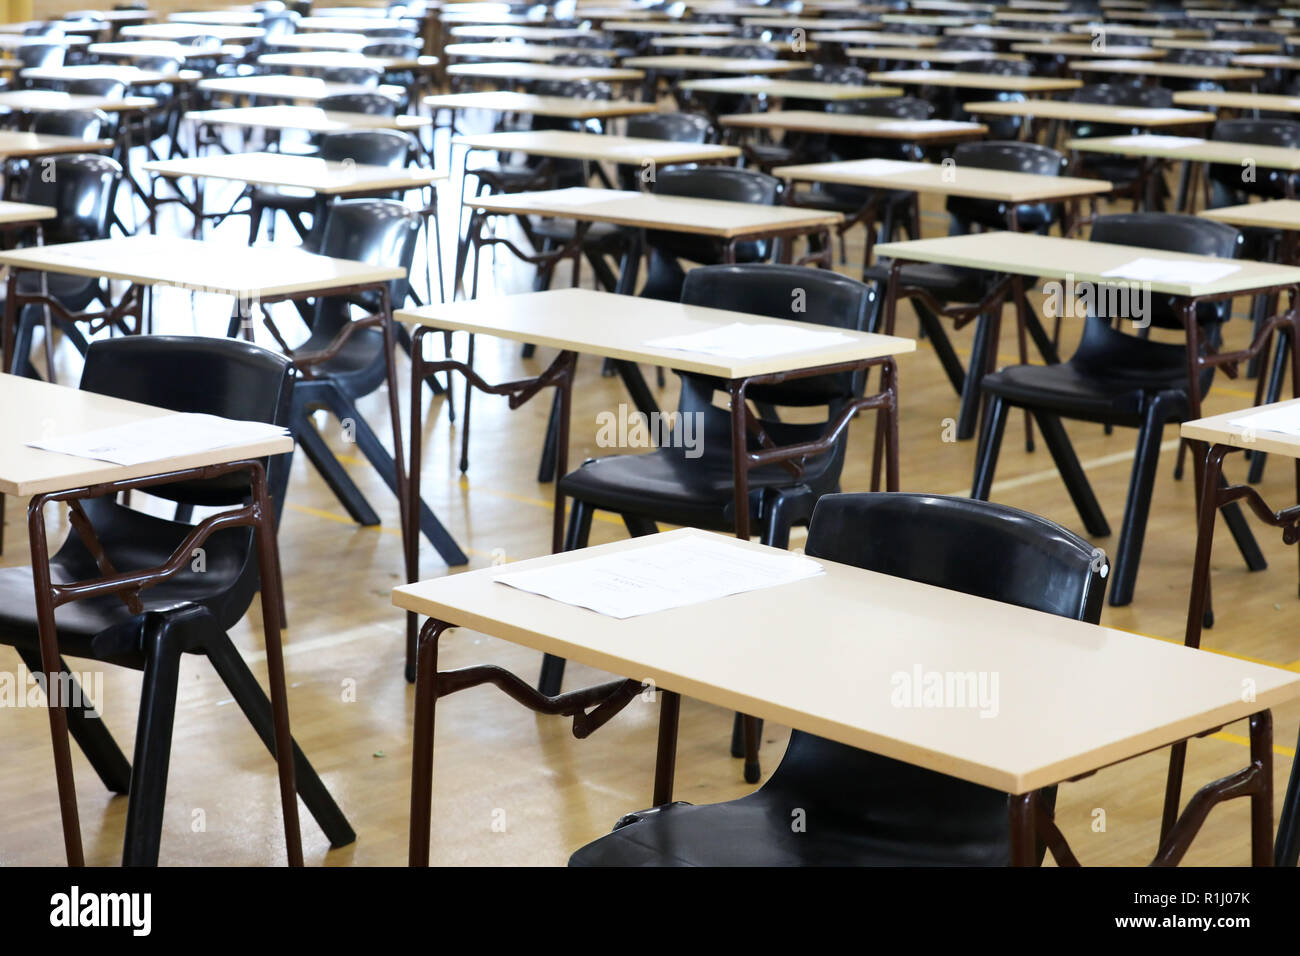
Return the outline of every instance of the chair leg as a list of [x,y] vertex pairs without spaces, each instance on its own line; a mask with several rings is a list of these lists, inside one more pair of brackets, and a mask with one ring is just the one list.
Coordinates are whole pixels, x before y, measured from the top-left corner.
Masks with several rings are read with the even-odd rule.
[[248,243],[251,247],[256,241],[260,230],[264,208],[260,203],[253,203],[249,210],[250,218]]
[[360,490],[347,474],[323,439],[316,431],[305,413],[294,418],[293,437],[337,499],[356,523],[363,526],[371,527],[379,525],[381,521]]
[[958,439],[965,440],[973,437],[978,421],[981,399],[980,384],[987,368],[991,349],[998,347],[992,340],[993,317],[987,313],[978,317],[972,349],[961,392],[961,399],[956,432]]
[[[107,789],[113,793],[124,794],[130,792],[131,766],[109,732],[100,716],[91,716],[80,707],[70,707],[66,710],[70,732]],[[20,658],[31,673],[40,673],[43,668],[39,651],[34,648],[17,648]],[[73,693],[73,700],[84,700],[75,678],[69,671],[65,662],[60,658],[60,666],[65,686]]]
[[991,487],[1004,434],[1008,408],[1001,396],[991,394],[989,404],[982,426],[971,493],[972,499],[987,501],[991,492]]
[[636,537],[657,534],[659,530],[656,523],[650,519],[634,515],[622,515],[623,521],[630,535]]
[[[215,670],[271,754],[275,756],[274,725],[271,702],[226,634],[221,634],[219,638],[207,641],[204,648]],[[297,792],[328,838],[332,849],[354,842],[356,835],[343,813],[297,744],[293,740],[293,754]]]
[[1113,563],[1109,602],[1113,606],[1124,606],[1131,603],[1148,519],[1161,442],[1163,437],[1164,414],[1163,403],[1157,397],[1150,404],[1139,432],[1138,441],[1116,556]]
[[962,395],[966,376],[966,372],[961,360],[956,353],[941,320],[924,303],[914,299],[913,304],[920,329],[931,342],[945,373],[958,395]]
[[1036,411],[1034,417],[1040,431],[1084,524],[1088,534],[1097,537],[1104,537],[1110,534],[1109,526],[1058,416]]
[[123,852],[123,866],[156,866],[158,860],[171,747],[181,651],[173,631],[163,621],[151,620],[146,623],[142,649],[146,659],[133,762]]
[[[566,552],[587,547],[594,510],[588,502],[574,499],[570,510],[564,546]],[[547,696],[555,696],[561,691],[566,659],[546,653],[543,659],[538,685],[539,692]]]

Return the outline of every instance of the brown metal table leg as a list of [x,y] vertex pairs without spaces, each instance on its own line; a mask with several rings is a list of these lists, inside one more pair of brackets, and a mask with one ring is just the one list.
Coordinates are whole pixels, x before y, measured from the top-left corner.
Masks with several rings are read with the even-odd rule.
[[672,799],[675,771],[675,763],[680,711],[680,695],[673,691],[660,690],[660,711],[655,776],[652,805],[661,806],[670,803]]
[[437,695],[437,661],[438,641],[441,635],[450,625],[430,618],[420,630],[417,658],[410,825],[408,864],[414,867],[427,867],[429,862],[431,823],[434,729]]
[[1010,865],[1018,867],[1031,867],[1036,865],[1035,818],[1036,790],[1028,793],[1011,795],[1009,802]]

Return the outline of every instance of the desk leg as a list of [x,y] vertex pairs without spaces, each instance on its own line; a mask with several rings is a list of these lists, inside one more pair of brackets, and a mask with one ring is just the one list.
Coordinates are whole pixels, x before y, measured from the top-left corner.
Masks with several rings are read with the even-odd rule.
[[8,371],[13,374],[21,374],[21,368],[14,355],[18,310],[17,299],[18,277],[20,270],[11,266],[8,271],[2,333],[0,337],[0,345],[3,351],[3,360]]
[[1009,801],[1010,865],[1016,867],[1032,867],[1036,865],[1035,823],[1037,792],[1032,791],[1028,793],[1011,795]]
[[434,728],[437,694],[437,655],[439,638],[450,625],[430,618],[420,630],[416,673],[411,802],[409,832],[408,865],[415,867],[427,867],[429,863],[431,825]]
[[680,695],[673,691],[660,690],[660,713],[655,777],[652,801],[652,806],[662,806],[672,802],[680,708]]
[[79,818],[69,740],[66,702],[59,691],[61,668],[54,611],[54,595],[50,576],[48,544],[45,535],[43,500],[38,497],[29,502],[28,518],[32,568],[41,659],[47,693],[47,702],[66,857],[69,866],[80,867],[85,866],[79,823]]

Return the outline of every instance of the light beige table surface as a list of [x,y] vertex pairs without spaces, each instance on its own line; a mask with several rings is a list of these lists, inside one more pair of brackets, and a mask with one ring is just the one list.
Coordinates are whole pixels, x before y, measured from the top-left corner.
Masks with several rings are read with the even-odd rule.
[[1156,127],[1177,125],[1213,123],[1217,117],[1212,113],[1181,109],[1133,107],[1043,99],[1031,99],[1022,101],[986,101],[965,103],[962,109],[971,114],[1031,117],[1070,121],[1081,121],[1139,127]]
[[734,159],[742,154],[738,147],[709,144],[678,143],[670,141],[568,131],[543,130],[477,134],[456,137],[454,143],[478,150],[497,150],[560,158],[629,164],[639,164],[643,162],[677,163]]
[[1072,25],[1069,29],[1071,33],[1089,36],[1096,34],[1107,36],[1160,38],[1165,39],[1189,39],[1206,38],[1210,36],[1210,32],[1201,28],[1179,27],[1163,27],[1105,22]]
[[449,34],[458,40],[482,40],[486,41],[501,40],[556,41],[585,38],[593,35],[592,31],[573,28],[499,25],[484,25],[480,26],[455,26],[450,29]]
[[482,63],[454,64],[447,67],[447,74],[455,76],[502,80],[514,82],[551,81],[565,82],[582,80],[615,82],[640,80],[645,76],[641,70],[624,68],[600,67],[560,66],[554,64],[508,61]]
[[715,51],[740,45],[776,50],[778,54],[798,57],[817,48],[817,43],[805,42],[801,49],[796,49],[788,37],[767,40],[751,38],[740,39],[726,36],[689,36],[664,35],[651,38],[650,47],[688,51]]
[[194,24],[207,24],[229,26],[257,26],[263,21],[263,14],[249,10],[212,10],[210,11],[180,12],[169,14],[167,19],[172,22]]
[[1069,41],[1072,34],[1046,30],[1038,30],[1022,27],[1004,27],[972,26],[946,29],[944,32],[945,36],[984,39],[1005,43],[1016,42],[1034,43],[1038,42],[1045,43]]
[[[1103,274],[1140,258],[1221,263],[1221,259],[1140,247],[1010,232],[1001,232],[877,244],[876,256],[968,267],[1003,273],[1061,279],[1071,275],[1076,283],[1114,284],[1129,281]],[[1150,282],[1150,291],[1182,297],[1211,295],[1300,283],[1300,268],[1247,260],[1229,260],[1241,268],[1214,282]]]
[[1015,52],[1040,55],[1057,56],[1112,57],[1118,59],[1158,60],[1168,56],[1167,51],[1150,47],[1135,45],[1111,44],[1096,48],[1082,38],[1079,42],[1054,42],[1014,43],[1010,48]]
[[1179,91],[1174,94],[1174,102],[1179,105],[1235,109],[1240,110],[1262,110],[1276,112],[1300,112],[1300,96],[1224,91]]
[[95,56],[116,59],[140,59],[162,57],[183,60],[209,58],[215,55],[234,58],[244,54],[244,47],[233,45],[224,45],[218,49],[196,47],[172,41],[158,40],[130,40],[90,44],[87,51]]
[[507,91],[481,91],[466,93],[438,94],[424,97],[423,104],[432,108],[473,109],[573,118],[608,118],[658,112],[658,104],[628,100],[587,99],[578,97],[544,96]]
[[1239,205],[1202,210],[1198,214],[1204,217],[1236,226],[1250,228],[1262,228],[1293,231],[1300,230],[1300,200],[1277,199]]
[[934,49],[914,50],[891,47],[849,47],[844,52],[847,57],[859,59],[872,59],[894,61],[909,61],[952,65],[993,60],[1011,61],[1025,59],[1021,54],[1005,54],[976,50],[946,50]]
[[772,110],[761,113],[730,114],[719,117],[719,121],[723,126],[756,129],[782,129],[791,131],[821,133],[916,141],[949,138],[956,136],[979,136],[988,132],[987,127],[978,123],[941,120],[903,120],[895,118],[799,110]]
[[[636,550],[704,531],[683,529],[401,586],[392,592],[395,606],[614,673],[653,682],[659,687],[1016,795],[1051,785],[1300,697],[1300,674],[821,560],[826,573],[794,583],[619,621],[497,583],[501,575]],[[899,683],[910,685],[917,671],[997,676],[996,720],[983,718],[979,707],[901,707],[896,704]],[[760,545],[711,534],[709,538],[742,549],[760,549]],[[1254,681],[1254,701],[1243,701],[1243,681]]]
[[617,50],[597,50],[546,44],[485,42],[447,44],[442,50],[447,57],[511,60],[538,62],[549,62],[560,56],[575,55],[594,55],[607,61],[615,61],[621,54]]
[[382,129],[415,130],[432,124],[432,117],[407,114],[391,116],[353,112],[323,110],[317,107],[280,105],[192,111],[184,114],[187,120],[209,124],[272,129],[287,129],[318,133],[334,132],[352,129]]
[[381,41],[377,38],[356,33],[336,32],[306,33],[280,34],[265,39],[264,45],[280,49],[319,51],[358,52],[366,46]]
[[634,57],[627,58],[624,63],[627,67],[645,70],[756,75],[792,72],[808,69],[804,62],[774,59],[769,60],[686,54]]
[[0,91],[0,108],[15,111],[49,112],[75,110],[100,110],[106,112],[136,111],[150,109],[158,104],[154,98],[137,96],[114,97],[80,94],[72,94],[55,91],[34,89],[30,90],[12,90]]
[[1265,76],[1262,70],[1236,67],[1221,67],[1136,60],[1086,59],[1067,63],[1069,70],[1077,72],[1098,72],[1123,75],[1226,81],[1256,79]]
[[66,274],[99,277],[152,286],[169,285],[189,290],[254,298],[269,298],[303,292],[393,280],[406,276],[402,269],[316,255],[291,246],[258,246],[143,235],[0,251],[0,265]]
[[937,36],[921,34],[875,32],[867,30],[848,30],[830,31],[820,30],[809,35],[809,39],[817,43],[826,44],[855,45],[881,47],[906,47],[926,49],[936,47],[941,38]]
[[256,96],[280,99],[314,101],[332,95],[355,93],[380,92],[395,96],[400,95],[401,88],[389,85],[370,87],[355,84],[332,82],[315,77],[281,74],[269,74],[237,77],[220,77],[201,80],[198,85],[201,90],[235,96]]
[[874,159],[834,162],[777,167],[772,175],[796,181],[831,183],[888,189],[907,190],[928,194],[950,195],[1012,203],[1047,201],[1108,192],[1113,188],[1111,183],[1095,179],[1043,175],[937,164]]
[[[788,31],[798,29],[806,31],[838,32],[845,31],[880,30],[881,26],[879,22],[867,19],[805,17],[799,16],[753,16],[742,18],[742,23],[749,26],[756,26],[771,30]],[[745,42],[742,38],[739,42]]]
[[574,187],[562,189],[466,198],[463,203],[471,208],[499,214],[537,215],[730,238],[771,232],[832,226],[842,221],[842,214],[788,206],[776,206],[708,199],[660,195],[635,191]]
[[1286,408],[1294,410],[1296,420],[1300,422],[1300,398],[1238,410],[1183,423],[1179,432],[1184,438],[1248,449],[1270,454],[1278,454],[1295,459],[1300,459],[1300,437],[1279,432],[1257,429],[1248,432],[1245,427],[1231,423],[1259,411]]
[[834,101],[869,98],[887,98],[903,95],[903,88],[881,85],[865,85],[826,83],[762,77],[720,77],[686,80],[676,84],[681,90],[717,93],[732,93],[745,95]]
[[30,448],[27,441],[74,435],[89,431],[138,422],[147,428],[149,420],[174,413],[164,409],[0,372],[0,407],[25,413],[0,415],[0,493],[20,497],[76,488],[92,484],[145,477],[166,472],[288,452],[293,449],[293,439],[287,436],[128,466]]
[[1030,76],[1015,76],[939,70],[895,70],[869,73],[869,78],[879,82],[904,85],[991,90],[1014,92],[1051,92],[1075,89],[1083,84],[1077,80]]
[[415,26],[417,22],[404,17],[314,16],[299,17],[296,25],[298,30],[309,31],[370,33],[370,32],[404,25]]
[[810,329],[807,323],[577,288],[568,288],[423,306],[393,313],[398,321],[437,328],[471,332],[619,360],[647,363],[732,380],[776,372],[897,355],[916,350],[912,339],[853,331],[843,332],[851,340],[777,356],[740,358],[648,346],[647,341],[735,323],[780,324]]
[[1209,40],[1175,39],[1154,39],[1153,47],[1167,49],[1181,49],[1216,52],[1227,52],[1237,54],[1259,54],[1278,53],[1282,47],[1278,44],[1227,40],[1223,39]]
[[1247,54],[1249,55],[1234,56],[1230,61],[1230,66],[1248,68],[1290,70],[1300,70],[1300,58],[1289,56],[1269,54]]
[[650,21],[606,21],[601,28],[603,32],[610,33],[676,34],[689,35],[728,35],[733,33],[733,27],[729,24],[705,23],[689,23]]
[[1291,170],[1300,169],[1300,149],[1161,135],[1081,138],[1068,140],[1065,148],[1089,152],[1095,152],[1134,157],[1162,158],[1194,162],[1226,163],[1237,165],[1248,159],[1258,167]]
[[112,139],[86,140],[76,137],[7,130],[0,130],[0,157],[22,157],[87,152],[96,152],[110,149],[114,144]]
[[129,86],[154,85],[163,83],[174,84],[192,84],[202,79],[202,74],[194,70],[182,70],[173,74],[126,65],[92,64],[80,64],[71,66],[29,68],[21,71],[23,79],[58,82],[64,82],[82,79],[116,79]]
[[229,180],[258,185],[306,189],[319,194],[331,195],[373,191],[415,189],[446,179],[446,174],[425,168],[396,168],[325,160],[320,158],[280,153],[253,152],[214,155],[191,158],[144,162],[140,167],[147,172],[167,178],[193,177]]
[[258,58],[258,64],[270,67],[312,69],[320,70],[370,68],[376,71],[393,70],[431,69],[439,65],[438,57],[429,55],[413,56],[374,56],[357,52],[339,51],[305,51],[299,52],[262,54]]
[[118,34],[124,38],[147,40],[186,40],[199,36],[210,36],[218,38],[224,43],[238,43],[255,41],[262,38],[266,32],[260,27],[250,26],[233,26],[213,24],[200,25],[176,22],[168,23],[142,24],[122,27]]
[[41,221],[53,218],[57,215],[57,210],[51,207],[20,202],[0,201],[0,224],[10,224]]

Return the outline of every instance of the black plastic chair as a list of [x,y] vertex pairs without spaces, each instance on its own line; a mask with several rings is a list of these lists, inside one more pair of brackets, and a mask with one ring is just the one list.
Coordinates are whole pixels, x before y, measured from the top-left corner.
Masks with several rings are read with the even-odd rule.
[[[312,366],[312,377],[301,379],[295,390],[291,428],[298,444],[354,521],[364,526],[380,525],[380,519],[314,427],[310,415],[317,410],[326,410],[340,421],[350,423],[352,439],[395,495],[399,494],[394,461],[355,403],[380,388],[386,381],[386,358],[382,330],[372,327],[354,330],[333,357]],[[406,299],[421,216],[395,200],[351,199],[332,203],[325,218],[319,254],[402,269],[404,276],[388,284],[394,309]],[[378,296],[369,292],[358,297],[333,296],[317,299],[308,339],[292,351],[297,358],[328,348],[352,320],[353,305],[373,314],[379,307]],[[430,510],[421,502],[421,529],[438,548],[445,533]]]
[[[114,793],[129,794],[123,864],[156,865],[161,835],[181,656],[204,653],[269,750],[274,744],[271,704],[227,634],[244,616],[260,584],[253,528],[228,528],[206,539],[202,571],[186,565],[178,574],[138,594],[144,610],[135,614],[113,594],[61,607],[56,618],[60,654],[144,671],[133,762],[128,763],[99,716],[76,707],[67,709],[69,729],[105,786]],[[209,338],[134,336],[96,342],[88,351],[80,389],[185,412],[209,413],[237,419],[288,424],[293,383],[287,359],[248,343]],[[183,542],[193,526],[136,512],[107,496],[82,502],[107,557],[121,570],[162,565]],[[13,646],[33,673],[41,668],[31,568],[0,568],[0,643]],[[247,474],[235,473],[218,478],[151,487],[150,494],[187,507],[234,507],[251,497]],[[296,744],[293,752],[298,792],[335,847],[352,842],[356,835]],[[49,562],[54,583],[102,578],[100,567],[77,533],[71,532]],[[291,454],[266,462],[268,487],[278,519],[286,490]],[[76,681],[60,660],[67,686],[75,692]]]
[[[572,853],[570,866],[1005,866],[1010,864],[1009,795],[794,729],[782,761],[764,787],[740,799],[700,807],[678,802],[622,816],[611,833]],[[806,546],[808,556],[1092,623],[1099,621],[1104,585],[1104,558],[1086,541],[1039,516],[1008,507],[952,497],[897,493],[889,494],[841,494],[822,497],[813,515]],[[791,826],[791,809],[802,808],[810,825],[802,833]],[[1054,805],[1056,792],[1052,787],[1043,794],[1049,813]],[[872,630],[869,615],[858,623],[864,634]]]
[[[122,167],[114,160],[94,154],[72,154],[48,159],[50,175],[29,175],[26,180],[23,201],[55,208],[59,214],[41,225],[45,245],[108,238],[113,207],[122,174]],[[14,355],[4,357],[12,372],[37,378],[30,356],[35,327],[44,324],[47,372],[54,379],[52,325],[56,325],[83,355],[88,343],[75,322],[46,314],[42,306],[30,305],[20,311],[16,325]],[[43,288],[67,310],[74,313],[85,310],[96,301],[108,306],[108,291],[98,277],[24,271],[19,276],[19,290],[24,293],[39,293]],[[19,235],[19,245],[31,244],[35,239],[34,233]]]
[[[1076,174],[1111,182],[1115,188],[1108,195],[1113,198],[1127,198],[1133,202],[1135,212],[1140,210],[1152,185],[1156,188],[1154,211],[1158,211],[1166,193],[1164,177],[1156,174],[1148,183],[1147,166],[1142,160],[1099,153],[1079,152]],[[1173,91],[1161,86],[1142,86],[1126,83],[1100,83],[1087,85],[1071,92],[1068,99],[1073,102],[1137,108],[1169,108],[1173,106]],[[1144,132],[1140,127],[1082,121],[1070,125],[1069,138],[1081,138],[1119,136]],[[1090,202],[1095,217],[1097,202],[1095,196]]]
[[[1036,421],[1089,534],[1102,538],[1111,532],[1062,425],[1063,418],[1138,429],[1138,441],[1110,591],[1110,604],[1123,607],[1132,601],[1165,423],[1186,420],[1192,386],[1205,395],[1213,377],[1213,368],[1202,372],[1194,386],[1188,380],[1185,344],[1156,341],[1123,331],[1119,326],[1127,319],[1145,318],[1152,328],[1183,329],[1178,301],[1169,296],[1148,296],[1146,316],[1109,314],[1110,297],[1096,296],[1103,306],[1086,319],[1079,347],[1067,361],[1051,366],[1013,365],[984,377],[982,387],[989,403],[976,461],[972,498],[989,498],[1008,407],[1026,408]],[[1238,257],[1243,239],[1236,228],[1194,216],[1159,213],[1135,213],[1100,217],[1093,226],[1092,241],[1230,258]],[[1231,316],[1231,303],[1202,303],[1196,311],[1200,339],[1215,345],[1221,340],[1221,324]],[[1229,516],[1229,523],[1237,536],[1242,526]],[[1121,312],[1125,311],[1124,297],[1114,297]],[[1253,566],[1258,550],[1246,557]],[[1130,297],[1126,311],[1136,311]]]
[[[573,500],[564,549],[585,548],[595,510],[618,512],[633,536],[656,532],[656,521],[726,532],[735,530],[730,411],[713,407],[711,400],[720,383],[708,377],[682,373],[678,412],[695,424],[696,447],[662,447],[644,454],[616,455],[588,461],[561,480],[560,491]],[[680,298],[684,304],[723,309],[859,331],[874,327],[880,303],[871,287],[831,271],[798,266],[752,264],[703,266],[688,273]],[[829,451],[808,460],[798,478],[779,465],[750,471],[750,515],[766,544],[786,548],[792,526],[806,524],[819,497],[837,490],[847,448],[847,430]],[[839,374],[750,389],[749,396],[761,411],[762,426],[777,446],[815,439],[824,432],[825,422],[795,424],[775,420],[772,410],[781,407],[827,407],[829,421],[843,404],[862,393],[864,376]],[[545,656],[538,688],[548,696],[558,692],[563,676],[564,660]],[[807,310],[797,314],[790,309],[795,289],[805,290]]]
[[63,66],[66,49],[62,44],[44,44],[30,43],[16,47],[12,52],[15,58],[20,61],[22,70],[38,68],[55,68]]
[[381,116],[396,116],[399,105],[398,101],[388,94],[376,90],[370,91],[332,94],[317,101],[316,107],[328,112],[345,112]]
[[[371,130],[350,130],[321,135],[318,157],[327,161],[350,161],[363,165],[405,168],[413,142],[408,134],[395,130],[375,129]],[[313,250],[319,241],[321,224],[313,222],[309,227],[301,217],[313,215],[319,208],[318,196],[308,191],[254,185],[249,189],[250,213],[249,245],[257,239],[264,213],[270,211],[273,219],[278,212],[285,213],[308,250]],[[274,240],[274,225],[270,223],[270,235]],[[389,198],[390,192],[379,198]]]
[[32,125],[32,132],[40,134],[68,136],[88,141],[98,140],[110,125],[109,115],[99,110],[64,110],[38,113]]
[[[730,246],[715,238],[684,233],[647,230],[645,234],[647,257],[647,277],[640,296],[674,302],[681,298],[686,274],[678,260],[684,260],[702,265],[763,262],[772,256],[775,244],[772,240],[746,240]],[[783,185],[780,180],[757,171],[723,166],[703,166],[694,168],[670,168],[658,170],[652,187],[655,194],[773,205],[779,204],[783,194]]]
[[[958,438],[969,438],[974,434],[979,408],[979,382],[999,344],[992,340],[990,314],[979,315],[971,359],[964,371],[941,321],[925,302],[913,298],[912,303],[921,324],[961,401],[957,425]],[[952,218],[951,234],[966,234],[976,228],[1045,233],[1061,218],[1060,203],[1030,203],[1012,207],[996,201],[951,196],[945,205]],[[1066,156],[1048,147],[1023,141],[990,141],[960,144],[952,154],[958,167],[982,168],[1049,176],[1061,175],[1068,163]],[[923,288],[942,304],[978,304],[992,291],[999,277],[980,270],[935,264],[915,263],[903,266],[899,276],[901,285]],[[890,265],[883,261],[865,270],[866,279],[883,283],[890,276]],[[1028,360],[1022,348],[1021,360]]]

